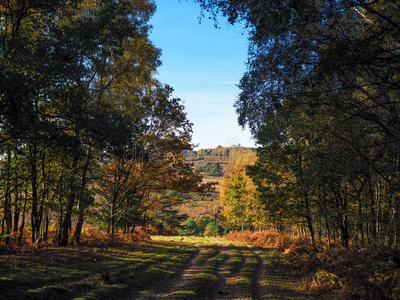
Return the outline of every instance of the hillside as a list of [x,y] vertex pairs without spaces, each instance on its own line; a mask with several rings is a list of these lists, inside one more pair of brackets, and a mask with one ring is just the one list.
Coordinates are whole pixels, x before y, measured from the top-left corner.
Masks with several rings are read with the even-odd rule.
[[237,159],[242,155],[250,151],[254,151],[254,148],[238,147],[223,147],[219,146],[215,148],[203,149],[196,151],[190,151],[185,154],[186,161],[189,161],[193,163],[193,167],[202,174],[204,183],[211,182],[216,182],[215,191],[209,196],[202,196],[192,193],[189,194],[186,202],[175,207],[179,210],[179,214],[187,214],[189,219],[196,219],[202,216],[215,217],[221,209],[218,197],[220,186],[223,180],[223,176],[229,174],[229,165],[234,164]]
[[188,197],[185,202],[175,207],[179,212],[179,214],[187,214],[189,219],[196,219],[202,216],[215,217],[218,213],[221,208],[218,198],[219,190],[219,185],[222,181],[223,176],[216,176],[212,178],[204,178],[202,182],[217,182],[214,193],[213,191],[210,196],[202,196],[192,193],[185,195]]

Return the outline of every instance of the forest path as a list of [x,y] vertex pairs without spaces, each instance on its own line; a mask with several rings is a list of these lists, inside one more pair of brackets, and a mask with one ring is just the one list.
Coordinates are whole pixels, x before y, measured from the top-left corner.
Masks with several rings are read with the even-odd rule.
[[149,292],[135,299],[141,300],[158,299],[166,299],[174,292],[179,290],[186,285],[198,275],[202,268],[202,266],[198,263],[199,259],[200,259],[206,255],[208,248],[204,246],[196,245],[195,246],[198,250],[187,262],[184,267],[172,276],[169,281],[165,283],[162,287],[154,291]]
[[290,264],[282,258],[278,249],[256,249],[244,244],[231,242],[220,238],[170,237],[163,237],[158,240],[122,245],[118,247],[82,248],[78,247],[60,248],[48,247],[15,251],[15,248],[4,248],[0,256],[0,291],[0,300],[21,299],[168,299],[193,299],[321,299],[321,295],[313,295],[301,288],[302,278]]
[[194,238],[190,237],[180,238],[174,237],[162,238],[158,238],[179,243],[186,242],[192,243],[198,250],[187,262],[181,270],[176,273],[162,286],[156,290],[148,292],[135,299],[143,300],[158,299],[266,299],[264,273],[265,273],[264,258],[253,250],[241,244],[236,246],[225,240],[217,238]]
[[220,300],[225,299],[237,300],[254,299],[260,300],[273,299],[317,299],[315,296],[301,288],[301,279],[290,267],[276,260],[276,249],[256,249],[244,244],[230,242],[219,238],[171,237],[160,237],[158,241],[162,240],[179,243],[190,243],[196,247],[197,251],[178,272],[174,274],[160,287],[152,291],[148,291],[135,299],[141,300],[158,299],[216,299]]

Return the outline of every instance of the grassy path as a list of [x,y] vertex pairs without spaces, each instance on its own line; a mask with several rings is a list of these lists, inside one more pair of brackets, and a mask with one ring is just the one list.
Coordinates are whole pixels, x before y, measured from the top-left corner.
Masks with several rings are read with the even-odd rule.
[[[164,299],[255,299],[259,300],[270,299],[322,299],[321,295],[316,295],[301,288],[301,278],[292,267],[282,260],[275,249],[252,249],[245,245],[233,245],[229,242],[220,239],[187,237],[182,242],[194,243],[198,247],[208,248],[209,250],[203,252],[198,259],[207,271],[197,269],[197,275],[192,274],[192,280],[181,286],[169,295],[164,295]],[[213,295],[209,290],[205,293],[200,287],[204,286],[211,287],[214,291]],[[220,253],[216,254],[216,250],[211,245],[220,244]],[[221,252],[225,256],[221,260]],[[174,239],[170,237],[161,239]],[[219,260],[219,264],[214,263]],[[178,242],[178,238],[174,238]]]
[[320,295],[317,296],[298,287],[301,280],[292,267],[282,260],[274,249],[254,249],[242,244],[234,244],[219,238],[203,238],[185,237],[182,242],[180,237],[160,237],[149,243],[141,243],[115,248],[59,248],[29,249],[25,251],[12,251],[0,253],[0,299],[137,299],[141,300],[152,299],[168,299],[172,300],[183,299],[305,299],[321,299]]
[[197,252],[185,265],[182,269],[177,272],[167,281],[160,288],[153,291],[150,291],[145,294],[140,296],[137,300],[156,299],[165,299],[169,297],[177,291],[184,289],[201,271],[203,267],[207,260],[216,255],[219,252],[214,247],[210,249],[206,247],[202,246],[197,246]]
[[256,267],[252,275],[252,294],[251,294],[253,299],[269,299],[266,295],[266,291],[265,268],[265,262],[263,257],[256,252],[255,251],[251,251],[255,258],[257,262]]
[[153,289],[168,279],[181,268],[190,258],[196,250],[194,246],[187,244],[178,245],[174,243],[141,243],[118,248],[76,248],[72,247],[62,248],[29,249],[23,252],[16,251],[0,253],[0,299],[113,299],[134,298],[144,291]]
[[[240,251],[235,248],[231,246],[227,248],[226,252],[228,253],[228,260],[218,269],[218,273],[220,278],[220,283],[217,291],[214,299],[245,299],[249,297],[240,287],[239,280],[236,275],[243,267],[245,263],[245,260]],[[237,262],[239,263],[232,263]]]

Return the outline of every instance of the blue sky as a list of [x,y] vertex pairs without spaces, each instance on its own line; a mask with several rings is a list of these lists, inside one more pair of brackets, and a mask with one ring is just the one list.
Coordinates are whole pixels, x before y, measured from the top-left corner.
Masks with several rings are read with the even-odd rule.
[[221,18],[219,22],[220,28],[216,29],[213,21],[206,18],[199,23],[199,19],[201,11],[199,5],[192,0],[156,0],[157,11],[151,21],[153,28],[150,38],[156,46],[162,50],[162,65],[158,70],[158,77],[161,82],[168,84],[175,89],[173,96],[183,99],[188,118],[194,124],[193,131],[193,144],[200,144],[200,148],[210,148],[218,146],[231,146],[239,143],[244,146],[254,147],[255,143],[248,130],[243,130],[237,123],[237,116],[233,105],[239,90],[236,86],[245,70],[245,65],[247,54],[247,36],[243,28],[239,26],[234,27],[229,25],[226,20]]

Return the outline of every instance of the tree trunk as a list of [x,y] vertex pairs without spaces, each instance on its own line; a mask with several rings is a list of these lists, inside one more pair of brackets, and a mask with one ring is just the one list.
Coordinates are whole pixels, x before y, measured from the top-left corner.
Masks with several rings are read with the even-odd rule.
[[[13,232],[18,232],[19,219],[21,210],[20,203],[20,201],[19,188],[16,187],[14,197],[15,197],[14,202],[14,208],[13,227]],[[19,186],[18,185],[18,177],[16,180],[16,186]]]
[[75,203],[76,191],[77,186],[76,183],[76,176],[78,161],[79,157],[77,152],[76,152],[71,170],[70,189],[70,193],[65,214],[64,218],[60,227],[58,238],[58,246],[68,246],[68,241],[69,231],[71,227],[72,219],[73,208]]
[[38,202],[37,179],[37,147],[36,143],[34,143],[33,148],[31,152],[31,187],[32,191],[31,193],[32,203],[31,220],[32,240],[33,245],[37,242],[40,225],[38,221],[39,218],[38,213]]
[[368,181],[368,191],[370,203],[370,216],[369,220],[370,220],[369,224],[369,228],[370,238],[374,241],[376,241],[377,230],[376,229],[376,224],[377,222],[375,209],[374,192],[372,182],[369,173],[367,179]]
[[59,231],[58,240],[58,245],[61,246],[67,246],[68,244],[68,240],[69,228],[71,227],[72,211],[74,203],[74,199],[73,198],[69,200],[67,207],[66,213],[63,221]]
[[48,220],[48,214],[47,209],[45,206],[46,202],[46,198],[48,194],[48,184],[46,176],[47,176],[45,167],[46,155],[45,151],[42,152],[41,166],[42,184],[43,182],[41,197],[40,210],[39,208],[38,217],[39,229],[37,234],[37,238],[39,244],[40,243],[46,240],[47,240]]
[[365,244],[365,239],[364,235],[363,222],[362,203],[362,200],[359,196],[358,198],[359,203],[358,210],[358,230],[360,233],[361,243],[364,244]]
[[[59,184],[59,190],[58,194],[59,206],[59,214],[57,230],[57,237],[59,233],[62,226],[63,216],[63,174],[60,175]],[[63,159],[62,161],[62,168],[64,168]],[[58,240],[58,237],[57,238]]]
[[40,234],[40,240],[43,242],[47,241],[48,235],[49,221],[49,215],[48,211],[44,212],[43,213],[42,222]]
[[10,242],[11,238],[12,219],[11,208],[11,203],[10,184],[11,162],[11,152],[9,149],[7,152],[7,170],[6,183],[5,190],[4,211],[4,218],[5,228],[4,232],[6,236],[5,239],[5,243],[7,244]]
[[110,211],[110,215],[109,232],[110,234],[114,234],[115,232],[114,224],[115,220],[114,221],[115,216],[114,218],[115,212],[115,204],[116,200],[114,198],[111,204]]
[[83,226],[84,220],[84,209],[82,204],[79,210],[78,221],[75,230],[73,238],[73,242],[79,245],[80,243],[80,238]]
[[306,213],[306,216],[307,226],[310,232],[311,242],[312,245],[315,249],[315,236],[314,229],[312,221],[311,211],[310,206],[308,194],[305,194],[304,197]]
[[18,241],[20,241],[22,240],[25,224],[25,219],[26,209],[28,198],[28,192],[26,188],[25,190],[25,196],[23,208],[22,213],[22,218],[21,223],[19,228]]
[[79,244],[80,242],[80,237],[83,226],[84,218],[84,212],[86,208],[88,205],[89,199],[87,199],[88,195],[86,193],[87,171],[88,172],[90,162],[91,158],[91,149],[89,148],[86,161],[83,170],[82,175],[81,186],[81,190],[79,202],[79,208],[78,221],[75,230],[73,238],[73,242]]

